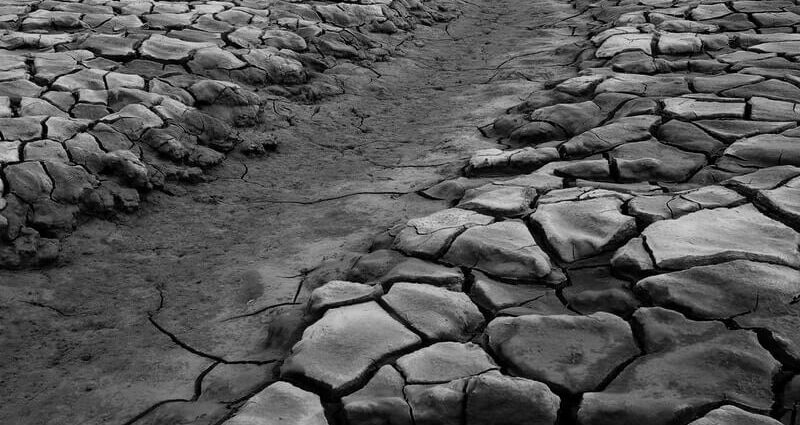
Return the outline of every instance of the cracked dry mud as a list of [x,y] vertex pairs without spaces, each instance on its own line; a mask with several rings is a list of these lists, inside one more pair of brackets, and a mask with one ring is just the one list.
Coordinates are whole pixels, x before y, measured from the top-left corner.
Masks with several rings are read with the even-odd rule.
[[238,424],[665,424],[795,424],[800,400],[800,111],[800,4],[787,0],[748,1],[674,0],[381,2],[51,1],[18,0],[0,7],[3,55],[0,81],[1,265],[14,271],[0,271],[3,362],[0,418],[5,423]]

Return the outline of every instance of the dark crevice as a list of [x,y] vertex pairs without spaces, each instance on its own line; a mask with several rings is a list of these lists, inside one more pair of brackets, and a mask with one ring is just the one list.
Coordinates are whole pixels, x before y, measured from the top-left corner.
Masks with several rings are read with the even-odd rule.
[[279,361],[278,359],[268,360],[227,360],[221,357],[201,351],[183,342],[175,335],[160,325],[151,314],[148,318],[149,322],[160,332],[166,336],[181,348],[195,355],[212,360],[216,362],[227,364],[251,364],[262,365],[275,363]]

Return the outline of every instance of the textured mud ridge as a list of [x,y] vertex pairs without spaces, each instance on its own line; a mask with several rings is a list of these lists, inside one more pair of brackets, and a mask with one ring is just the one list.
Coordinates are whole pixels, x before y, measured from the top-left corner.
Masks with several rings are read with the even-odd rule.
[[345,3],[262,1],[90,1],[10,0],[0,5],[0,246],[0,268],[35,266],[57,259],[60,239],[72,233],[82,216],[107,217],[137,209],[143,195],[170,182],[203,182],[209,169],[221,163],[232,149],[259,154],[272,147],[270,141],[240,140],[237,129],[253,125],[264,119],[263,109],[270,99],[289,97],[303,102],[344,92],[337,77],[321,73],[341,63],[356,62],[366,64],[390,57],[393,44],[384,42],[394,34],[405,32],[419,21],[429,24],[445,16],[416,1],[379,1],[362,4]]
[[365,254],[340,267],[337,279],[312,288],[307,307],[309,325],[280,368],[281,382],[264,388],[225,423],[241,425],[257,418],[266,423],[421,424],[789,424],[796,419],[799,394],[800,341],[796,331],[800,321],[800,131],[800,66],[799,6],[792,1],[603,1],[595,3],[575,2],[575,18],[594,26],[589,47],[577,58],[578,77],[554,81],[547,90],[519,94],[523,101],[483,130],[497,139],[500,147],[476,152],[464,167],[464,176],[426,189],[425,196],[449,201],[451,208],[394,227]]

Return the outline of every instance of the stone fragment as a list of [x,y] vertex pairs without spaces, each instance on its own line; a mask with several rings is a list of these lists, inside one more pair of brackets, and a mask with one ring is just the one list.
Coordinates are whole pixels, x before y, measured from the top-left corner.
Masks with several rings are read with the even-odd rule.
[[63,147],[60,143],[50,140],[37,140],[26,144],[23,151],[23,158],[27,161],[48,161],[68,162],[69,158]]
[[56,117],[51,117],[46,120],[45,125],[48,138],[62,143],[72,138],[79,133],[83,132],[88,128],[89,122],[70,118]]
[[506,173],[511,172],[530,171],[535,170],[545,164],[559,159],[558,151],[554,148],[539,148],[527,147],[519,149],[503,151],[498,149],[487,149],[478,151],[470,158],[467,171],[470,174],[477,174],[487,172]]
[[407,385],[404,390],[406,398],[413,414],[414,424],[419,425],[457,425],[463,423],[463,419],[466,379],[462,379],[440,384],[433,384]]
[[194,52],[191,59],[188,63],[189,67],[195,74],[217,76],[226,76],[228,71],[243,68],[248,64],[239,59],[232,53],[215,46],[199,48]]
[[526,214],[530,212],[530,208],[536,197],[536,191],[530,188],[521,186],[511,186],[487,185],[473,189],[466,190],[464,197],[456,207],[466,210],[472,210],[489,216],[518,217]]
[[[675,33],[713,33],[719,31],[719,26],[705,23],[682,19],[678,19],[671,18],[671,19],[662,21],[656,25],[656,28],[660,30]],[[655,14],[651,12],[651,21]]]
[[302,37],[292,32],[281,30],[268,30],[261,36],[264,45],[274,47],[278,49],[287,49],[299,52],[305,51],[307,48],[307,43]]
[[68,117],[68,114],[46,100],[30,98],[25,97],[21,99],[18,111],[18,116],[39,116],[62,117]]
[[140,90],[145,90],[145,79],[137,75],[125,74],[112,71],[105,75],[105,79],[107,87],[113,94],[115,89],[128,88]]
[[262,43],[261,37],[264,32],[263,29],[250,26],[245,26],[236,29],[227,35],[227,39],[236,46],[242,48],[258,48]]
[[724,155],[717,164],[721,168],[736,171],[743,169],[750,172],[755,168],[762,168],[785,165],[800,166],[800,138],[769,134],[763,134],[735,141],[724,151]]
[[538,144],[554,140],[560,140],[568,136],[562,128],[545,121],[539,121],[537,120],[523,125],[512,131],[510,135],[511,140],[523,144]]
[[691,93],[685,77],[674,75],[661,75],[655,76],[634,74],[630,73],[617,73],[600,83],[595,90],[596,94],[617,92],[618,93],[626,93],[641,96],[679,96]]
[[570,262],[594,256],[604,251],[616,249],[636,234],[635,218],[622,214],[621,209],[623,201],[613,198],[598,198],[576,202],[563,202],[539,205],[535,213],[531,215],[531,219],[542,229],[549,244],[558,254],[561,260]]
[[653,39],[653,34],[646,34],[620,34],[611,36],[606,39],[595,52],[595,56],[599,58],[609,58],[614,56],[619,53],[629,51],[638,50],[652,56],[652,51],[651,47]]
[[539,382],[521,378],[504,376],[495,372],[483,374],[472,378],[467,382],[466,391],[465,423],[493,425],[555,425],[561,399],[545,385]]
[[523,304],[546,296],[556,291],[543,285],[538,285],[524,284],[518,285],[500,282],[490,278],[478,271],[473,271],[474,281],[471,287],[470,295],[473,301],[479,306],[484,309],[495,313],[502,309]]
[[777,42],[767,42],[749,47],[749,49],[756,52],[769,53],[773,53],[790,56],[800,55],[800,41],[781,41]]
[[781,400],[780,405],[782,417],[781,418],[783,424],[790,424],[796,417],[796,407],[797,403],[800,403],[800,375],[796,375],[784,385],[780,395]]
[[102,121],[120,133],[132,140],[137,140],[148,128],[157,128],[163,126],[164,122],[158,115],[143,105],[139,104],[131,104],[124,107],[118,112],[105,116]]
[[568,157],[577,157],[586,156],[609,150],[621,144],[635,141],[646,140],[651,137],[650,130],[661,123],[661,117],[652,115],[642,115],[622,118],[609,124],[589,130],[572,138],[558,147]]
[[396,282],[415,282],[428,284],[458,290],[462,288],[464,281],[464,276],[461,270],[456,267],[449,267],[415,258],[409,258],[396,265],[378,280],[384,285],[390,285]]
[[408,348],[420,342],[420,338],[394,319],[375,302],[367,302],[358,305],[335,308],[327,311],[320,320],[306,328],[301,339],[292,349],[292,353],[281,368],[281,376],[300,376],[316,381],[336,393],[343,392],[358,384],[382,357]]
[[[657,221],[645,229],[642,233],[658,267],[673,270],[740,259],[770,262],[795,267],[800,266],[800,254],[798,250],[800,235],[790,228],[761,214],[751,203],[733,208],[720,208],[695,212],[674,220]],[[741,236],[748,235],[747,239]]]
[[691,18],[698,21],[716,18],[718,18],[729,14],[733,12],[724,4],[720,3],[721,4],[703,4],[699,5],[693,9],[690,13]]
[[658,139],[665,143],[690,152],[697,152],[709,155],[714,155],[723,151],[725,147],[723,143],[700,129],[693,123],[677,120],[670,120],[659,128],[656,134]]
[[96,69],[85,69],[74,73],[62,76],[56,79],[52,85],[51,89],[63,91],[74,92],[81,89],[98,90],[105,90],[106,88],[104,77],[108,72]]
[[641,237],[637,237],[630,240],[615,252],[610,261],[612,268],[617,274],[636,280],[653,273],[655,268],[652,257],[645,247],[644,241]]
[[773,214],[796,229],[800,227],[800,178],[794,178],[778,188],[760,191],[757,196],[757,202],[765,207]]
[[97,34],[93,34],[88,37],[80,44],[80,48],[88,50],[101,56],[113,59],[126,59],[135,56],[136,52],[136,48],[140,41],[135,38],[115,35]]
[[467,295],[463,293],[451,291],[426,284],[420,284],[400,282],[393,285],[391,290],[382,298],[388,307],[411,327],[430,339],[464,341],[470,340],[483,324],[483,316]]
[[445,382],[477,375],[492,370],[500,369],[480,346],[472,343],[440,342],[406,355],[397,360],[397,366],[409,384],[423,384]]
[[791,1],[775,0],[766,1],[750,0],[739,0],[732,3],[732,8],[738,12],[748,13],[757,12],[779,12],[786,8],[790,8],[795,5]]
[[778,133],[795,127],[795,122],[777,122],[727,119],[725,120],[703,120],[695,121],[694,124],[715,137],[725,142],[730,143],[742,138],[754,136],[759,134]]
[[633,196],[629,194],[604,189],[600,189],[593,187],[573,187],[550,191],[545,194],[539,199],[538,204],[547,204],[568,201],[581,201],[600,198],[615,198],[624,201],[630,200]]
[[559,104],[540,108],[532,112],[530,117],[532,121],[540,121],[556,125],[570,135],[576,135],[595,127],[600,124],[605,117],[601,112],[601,108],[595,102],[589,101],[571,104]]
[[353,282],[343,281],[331,281],[318,288],[314,289],[309,297],[308,306],[309,311],[313,314],[319,314],[329,309],[368,301],[381,294],[379,288],[377,292],[375,287],[368,285]]
[[276,382],[249,399],[234,416],[224,422],[224,425],[251,425],[256,423],[266,425],[286,424],[299,425],[328,425],[322,404],[318,395],[298,388],[286,382]]
[[53,185],[52,181],[39,162],[23,162],[21,163],[8,165],[3,170],[8,187],[9,192],[14,194],[24,201],[29,203],[33,203],[42,198],[48,198],[53,189]]
[[611,169],[608,160],[604,159],[588,160],[583,160],[564,162],[554,168],[554,173],[559,176],[570,178],[597,181],[612,181]]
[[18,141],[0,141],[0,165],[4,165],[12,163],[20,162],[20,147],[21,143]]
[[702,154],[686,152],[671,146],[652,140],[647,141],[627,143],[616,148],[609,154],[616,166],[619,179],[626,181],[649,181],[680,182],[688,180],[696,171],[706,164],[706,158]]
[[89,173],[82,167],[74,165],[69,165],[64,162],[49,161],[44,163],[47,172],[53,182],[54,188],[50,195],[54,201],[65,203],[77,204],[85,192],[98,185],[98,181],[96,177]]
[[405,384],[403,377],[390,364],[380,368],[377,372],[364,387],[354,393],[342,398],[343,407],[348,423],[355,425],[373,425],[382,423],[396,425],[412,425],[413,423],[410,413],[410,407],[405,399],[403,391]]
[[157,34],[152,35],[140,45],[139,51],[143,58],[166,62],[181,62],[189,59],[193,51],[206,47],[214,47],[214,44],[204,43],[193,43]]
[[758,76],[732,73],[733,74],[727,74],[711,76],[701,76],[692,78],[692,85],[695,90],[700,93],[716,93],[733,88],[756,83],[763,81],[763,77]]
[[637,217],[638,223],[644,227],[648,226],[654,222],[660,220],[674,219],[702,209],[737,206],[746,202],[746,198],[734,191],[723,187],[714,185],[715,186],[706,186],[696,190],[678,194],[647,196],[636,197],[628,203],[628,213]]
[[743,175],[730,178],[722,183],[724,186],[733,188],[749,197],[755,197],[759,190],[766,190],[773,189],[782,183],[800,175],[800,167],[785,165],[765,168]]
[[768,416],[754,414],[743,410],[734,406],[723,406],[710,412],[701,418],[689,423],[689,425],[778,425],[782,423]]
[[754,120],[767,121],[796,121],[800,120],[800,111],[797,111],[797,104],[791,102],[769,99],[762,97],[757,97],[753,96],[748,102],[751,108],[750,118]]
[[582,96],[591,94],[599,83],[607,77],[603,75],[598,75],[586,75],[570,78],[558,84],[555,89],[575,96]]
[[636,34],[640,32],[638,28],[634,26],[616,26],[607,29],[593,36],[590,40],[594,45],[599,46],[606,40],[612,36],[622,34]]
[[737,32],[741,31],[743,32],[757,27],[749,18],[748,14],[738,13],[735,13],[719,18],[707,20],[705,23],[716,25],[719,27],[721,31],[730,32]]
[[532,280],[545,278],[552,273],[553,267],[549,258],[536,243],[524,223],[516,220],[510,220],[485,226],[471,227],[457,237],[443,258],[445,262],[459,266],[475,268],[496,277],[520,280]]
[[674,55],[685,55],[697,53],[702,51],[702,41],[696,34],[690,33],[662,33],[658,40],[658,50],[661,54]]
[[42,138],[42,122],[44,117],[21,117],[19,118],[0,118],[0,133],[4,140],[11,141],[17,140],[22,141],[30,141]]
[[511,306],[498,311],[497,317],[507,316],[514,317],[532,315],[543,315],[547,316],[558,315],[576,315],[576,313],[568,309],[559,298],[554,290],[545,293],[541,296],[517,306]]
[[654,353],[671,349],[678,345],[686,345],[700,342],[716,334],[723,333],[727,330],[723,323],[714,321],[693,321],[688,319],[682,314],[676,311],[660,307],[639,308],[632,317],[634,325],[639,327],[642,347],[646,353]]
[[711,102],[703,101],[687,98],[669,98],[664,100],[664,111],[669,114],[675,116],[688,120],[708,119],[719,118],[743,118],[745,113],[745,102]]
[[800,101],[800,88],[790,83],[774,79],[771,79],[749,85],[741,86],[723,91],[720,95],[732,97],[750,98],[756,96],[772,99],[796,102]]
[[448,201],[456,201],[463,197],[466,190],[473,188],[482,186],[490,182],[487,178],[476,178],[459,177],[455,179],[446,180],[427,189],[423,193],[426,195],[433,198]]
[[308,76],[301,62],[294,59],[278,55],[267,49],[251,49],[241,57],[249,64],[264,71],[270,82],[281,84],[299,84],[307,81]]
[[544,193],[551,190],[563,188],[564,183],[563,179],[552,175],[535,173],[519,176],[508,180],[492,182],[496,185],[509,186],[520,186],[530,188],[536,190],[537,193]]
[[408,258],[396,251],[388,249],[375,249],[375,250],[358,258],[346,275],[346,279],[357,282],[374,282],[387,273],[393,268]]
[[[611,122],[617,122],[624,118],[636,116],[649,115],[655,115],[659,113],[661,109],[661,105],[656,99],[646,98],[634,98],[624,103],[615,113]],[[660,123],[660,116],[659,119],[658,123]]]
[[626,317],[633,313],[640,305],[630,288],[630,284],[626,281],[617,278],[612,275],[610,267],[593,267],[570,270],[566,271],[571,284],[563,289],[562,294],[571,309],[582,314],[589,314],[602,311]]
[[448,248],[455,237],[469,227],[490,224],[495,221],[492,217],[457,207],[437,212],[428,216],[410,220],[395,238],[393,247],[410,255],[435,259],[442,255]]
[[639,351],[630,328],[626,322],[617,316],[606,313],[595,313],[587,316],[569,316],[565,315],[547,316],[531,315],[512,318],[503,317],[493,320],[488,326],[486,332],[488,343],[494,353],[517,375],[541,381],[573,394],[595,390],[619,366],[638,355]]

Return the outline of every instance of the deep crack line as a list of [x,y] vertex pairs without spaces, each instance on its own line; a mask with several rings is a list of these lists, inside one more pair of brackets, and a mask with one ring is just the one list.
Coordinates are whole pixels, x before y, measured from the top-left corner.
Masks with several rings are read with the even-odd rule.
[[159,324],[152,316],[148,316],[149,322],[158,330],[167,337],[174,343],[185,350],[200,357],[212,360],[219,363],[228,364],[251,364],[262,365],[275,363],[281,361],[280,359],[274,359],[259,361],[255,360],[251,361],[244,360],[236,361],[230,361],[218,356],[201,351],[183,342],[174,334]]
[[77,314],[71,314],[65,313],[61,310],[55,307],[42,303],[34,301],[21,301],[22,303],[37,307],[44,308],[50,310],[63,317],[73,317]]
[[253,316],[275,308],[286,306],[292,306],[301,305],[301,303],[292,301],[293,302],[287,302],[279,303],[263,307],[256,310],[252,312],[233,316],[222,319],[221,322],[229,321],[241,318]]
[[403,192],[399,191],[365,191],[349,193],[327,198],[321,198],[313,200],[298,200],[266,199],[254,200],[251,204],[263,203],[286,204],[309,205],[337,200],[349,197],[363,195],[405,195],[417,193],[417,189],[412,191],[407,191]]

